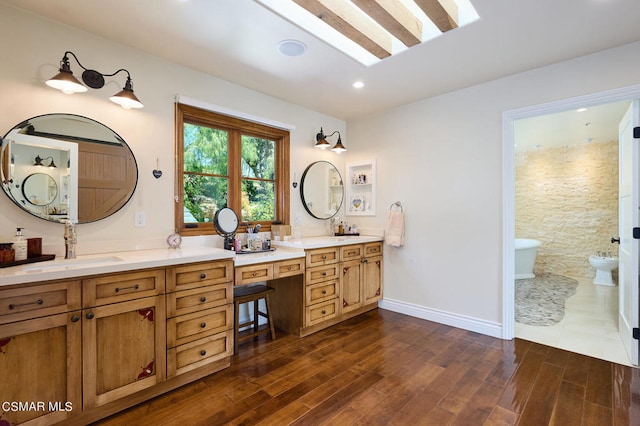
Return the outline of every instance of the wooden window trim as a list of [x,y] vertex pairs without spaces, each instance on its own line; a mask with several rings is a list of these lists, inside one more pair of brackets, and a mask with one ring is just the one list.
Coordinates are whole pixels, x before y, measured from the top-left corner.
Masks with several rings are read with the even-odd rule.
[[[184,221],[184,202],[183,198],[184,176],[184,151],[183,128],[185,122],[229,131],[229,155],[239,157],[240,142],[231,138],[240,138],[241,133],[247,135],[272,139],[276,141],[275,151],[276,171],[275,178],[276,182],[275,199],[276,216],[274,222],[285,224],[289,223],[290,211],[290,193],[289,189],[290,177],[290,135],[288,131],[205,110],[184,104],[176,103],[175,110],[175,150],[174,215],[175,229],[184,236],[209,235],[217,234],[212,223],[198,223],[196,227],[185,227]],[[229,164],[229,191],[228,206],[239,213],[241,205],[241,169],[239,164]],[[251,224],[261,224],[261,231],[270,231],[273,221],[258,221]],[[239,226],[238,233],[245,232],[245,227]]]

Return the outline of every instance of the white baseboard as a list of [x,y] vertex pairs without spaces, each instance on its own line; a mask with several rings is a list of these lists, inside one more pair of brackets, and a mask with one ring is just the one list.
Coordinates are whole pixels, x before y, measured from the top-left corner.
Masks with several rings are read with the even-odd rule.
[[379,308],[435,322],[470,331],[502,339],[502,328],[501,324],[497,323],[442,311],[396,300],[384,298],[378,304]]

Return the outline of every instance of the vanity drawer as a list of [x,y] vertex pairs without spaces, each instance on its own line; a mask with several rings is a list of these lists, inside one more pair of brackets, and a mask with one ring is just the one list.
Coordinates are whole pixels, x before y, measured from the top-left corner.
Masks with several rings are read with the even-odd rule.
[[342,246],[340,248],[340,260],[345,261],[359,259],[364,257],[363,250],[364,250],[364,246],[360,244],[356,245]]
[[280,278],[297,275],[304,274],[305,266],[305,258],[298,258],[300,259],[295,259],[278,262],[274,264],[273,278]]
[[2,324],[66,312],[79,309],[81,305],[81,285],[79,280],[27,286],[19,288],[7,288],[0,290],[0,324]]
[[329,265],[312,268],[307,268],[306,273],[306,284],[309,285],[325,281],[339,278],[339,264],[331,264]]
[[339,299],[333,299],[333,300],[325,302],[310,306],[305,308],[305,318],[306,326],[308,327],[329,319],[337,317]]
[[339,287],[339,280],[332,280],[332,281],[306,286],[306,305],[308,306],[325,301],[333,299],[338,297]]
[[339,252],[338,247],[329,247],[331,248],[326,248],[310,250],[306,252],[306,264],[307,268],[335,263],[339,261]]
[[364,255],[367,257],[371,256],[382,255],[383,248],[382,247],[382,242],[371,242],[373,243],[368,243],[364,244]]
[[210,363],[232,355],[233,347],[233,331],[229,330],[173,348],[170,348],[167,352],[167,376],[171,377],[182,374]]
[[83,308],[90,307],[137,299],[150,296],[154,296],[163,294],[165,290],[165,273],[163,268],[156,270],[148,270],[139,272],[116,274],[111,274],[82,280],[83,285],[82,292]]
[[233,265],[232,261],[217,261],[215,262],[207,262],[189,265],[170,268],[167,269],[167,292],[190,289],[224,283],[233,281]]
[[167,347],[170,348],[194,341],[207,336],[231,329],[233,326],[233,305],[225,305],[219,307],[171,318],[167,320]]
[[199,311],[227,304],[233,303],[233,288],[231,283],[227,283],[181,291],[167,294],[167,318]]
[[272,280],[274,276],[272,263],[264,263],[262,264],[252,265],[235,268],[235,285],[241,285]]

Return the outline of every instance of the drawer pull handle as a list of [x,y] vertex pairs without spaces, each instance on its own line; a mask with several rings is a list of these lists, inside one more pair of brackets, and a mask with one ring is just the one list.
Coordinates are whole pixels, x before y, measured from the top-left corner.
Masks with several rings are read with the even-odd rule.
[[86,318],[89,319],[89,320],[94,318],[94,313],[90,312],[86,314]]
[[322,276],[326,276],[327,274],[326,270],[325,272],[324,270],[322,273]]
[[287,271],[291,271],[292,267],[290,266],[288,266],[287,269]]
[[200,324],[201,329],[202,328],[206,328],[206,323],[204,322]]
[[205,301],[206,303],[206,296],[205,298],[204,296],[200,298],[200,302],[204,303]]
[[115,288],[115,292],[117,293],[121,291],[128,290],[137,290],[139,289],[139,285],[137,283],[136,285],[127,287],[117,287]]
[[325,295],[326,295],[327,291],[326,290],[322,290],[322,294]]
[[326,314],[326,310],[323,309],[321,312],[324,316]]
[[205,356],[206,354],[206,350],[201,350],[200,353],[201,356]]
[[322,260],[326,260],[327,258],[327,256],[326,255],[322,255],[321,258]]
[[252,275],[252,277],[255,277],[257,274],[257,272],[253,272]]
[[71,321],[74,322],[78,322],[80,320],[80,316],[78,315],[74,315],[71,317]]
[[207,273],[201,273],[200,277],[201,279],[205,279],[207,275],[205,274]]
[[9,305],[9,309],[13,310],[13,309],[26,306],[33,305],[38,304],[36,305],[41,305],[43,304],[43,300],[42,299],[38,299],[37,301],[20,304],[11,304]]

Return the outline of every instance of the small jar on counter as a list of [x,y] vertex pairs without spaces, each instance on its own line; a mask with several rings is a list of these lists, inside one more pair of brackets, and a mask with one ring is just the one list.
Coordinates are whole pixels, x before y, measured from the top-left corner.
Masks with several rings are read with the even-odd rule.
[[15,258],[15,252],[13,248],[12,249],[13,243],[11,242],[8,242],[4,243],[0,243],[0,263],[14,262]]

